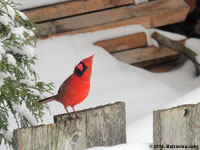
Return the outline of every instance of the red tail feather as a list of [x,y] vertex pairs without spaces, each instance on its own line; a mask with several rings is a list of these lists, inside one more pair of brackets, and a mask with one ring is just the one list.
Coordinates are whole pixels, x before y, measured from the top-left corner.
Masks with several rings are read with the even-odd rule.
[[57,99],[56,98],[57,95],[53,96],[37,101],[41,103],[46,103]]

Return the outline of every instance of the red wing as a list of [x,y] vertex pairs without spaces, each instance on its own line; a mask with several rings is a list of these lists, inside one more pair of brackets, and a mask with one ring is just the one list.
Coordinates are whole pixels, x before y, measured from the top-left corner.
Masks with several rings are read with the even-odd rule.
[[58,95],[62,95],[60,94],[65,93],[67,92],[67,87],[69,80],[69,78],[67,78],[62,84],[59,89],[58,91]]

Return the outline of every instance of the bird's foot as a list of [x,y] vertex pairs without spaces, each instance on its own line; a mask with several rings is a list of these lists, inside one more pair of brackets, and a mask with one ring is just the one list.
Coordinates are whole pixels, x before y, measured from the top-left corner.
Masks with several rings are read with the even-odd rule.
[[81,120],[82,118],[76,115],[75,116],[74,118],[70,116],[68,119],[70,120],[70,124],[74,119],[74,121],[77,120]]
[[75,115],[75,119],[81,120],[83,119],[76,114]]

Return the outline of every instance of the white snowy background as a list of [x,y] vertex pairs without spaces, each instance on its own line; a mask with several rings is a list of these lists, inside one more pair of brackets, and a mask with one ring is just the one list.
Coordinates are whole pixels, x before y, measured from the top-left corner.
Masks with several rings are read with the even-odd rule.
[[[117,60],[102,48],[93,45],[94,42],[105,39],[141,32],[151,33],[155,30],[148,30],[148,31],[139,25],[134,25],[107,30],[70,36],[65,36],[44,40],[39,40],[36,50],[39,59],[35,68],[39,75],[41,80],[48,82],[54,82],[56,87],[54,91],[55,94],[61,84],[73,71],[75,65],[78,64],[80,60],[93,54],[95,54],[92,73],[91,84],[91,89],[89,95],[84,102],[74,107],[78,110],[114,102],[119,101],[126,101],[127,121],[127,143],[109,148],[91,148],[95,150],[101,149],[110,150],[120,149],[129,150],[147,150],[151,142],[152,144],[153,126],[153,122],[152,111],[158,109],[167,108],[183,104],[199,102],[200,96],[200,91],[199,86],[200,78],[195,76],[195,70],[191,61],[187,61],[184,65],[179,66],[172,71],[165,73],[152,73],[140,68],[135,67],[124,63]],[[44,123],[48,124],[53,122],[53,115],[64,113],[66,112],[61,103],[51,102],[49,104],[51,115],[48,111],[44,117]],[[200,46],[200,39],[187,39],[186,45],[197,52]],[[163,32],[159,32],[173,39],[178,40],[183,39],[186,37],[171,33]],[[10,127],[11,130],[17,127],[14,123]],[[14,120],[10,120],[11,123]]]
[[[54,37],[52,39],[40,40],[37,45],[36,52],[39,59],[35,67],[36,70],[42,81],[55,83],[55,88],[54,93],[56,94],[59,87],[66,78],[73,72],[74,66],[78,64],[82,59],[94,54],[95,54],[92,73],[91,84],[91,89],[89,95],[84,102],[75,107],[76,110],[84,109],[100,105],[111,103],[118,101],[122,101],[126,102],[127,120],[127,144],[123,144],[111,147],[102,147],[90,148],[93,150],[148,150],[153,140],[153,119],[152,114],[153,110],[168,108],[179,105],[184,104],[198,103],[200,100],[200,91],[199,87],[200,77],[195,77],[195,69],[191,61],[188,61],[169,72],[165,73],[152,73],[143,69],[126,64],[117,60],[102,48],[93,45],[94,42],[107,39],[135,33],[142,32],[146,32],[148,37],[149,45],[158,45],[155,41],[149,38],[154,29],[147,30],[139,25],[135,25],[133,26],[128,26],[107,30],[70,36]],[[57,114],[65,113],[65,110],[61,104],[56,102],[50,102],[49,105],[51,112],[46,111],[43,123],[48,124],[53,122],[53,116]],[[185,45],[200,54],[200,39],[188,39]],[[185,39],[185,37],[183,36],[171,33],[158,31],[172,39],[177,40]],[[36,126],[36,123],[24,107],[20,107],[16,106],[16,109],[20,110],[24,115],[28,115],[30,119]],[[10,131],[11,131],[17,127],[13,118],[10,118]],[[0,149],[2,150],[7,149],[1,144]],[[7,134],[8,138],[12,135],[9,131]]]

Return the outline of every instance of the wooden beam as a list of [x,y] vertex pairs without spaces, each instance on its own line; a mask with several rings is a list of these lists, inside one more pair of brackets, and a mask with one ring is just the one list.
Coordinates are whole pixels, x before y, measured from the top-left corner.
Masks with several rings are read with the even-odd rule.
[[164,64],[165,63],[174,61],[172,62],[174,62],[178,61],[180,57],[180,55],[175,55],[173,56],[167,56],[162,58],[158,58],[146,61],[144,61],[132,64],[133,65],[138,67],[143,68],[145,69],[154,72],[150,69],[154,68],[154,69],[160,65],[160,66]]
[[102,47],[106,50],[111,53],[114,52],[130,49],[141,47],[147,46],[148,42],[147,44],[147,38],[145,33],[136,33],[138,34],[133,34],[120,37],[106,40],[95,42],[94,45]]
[[[188,5],[182,0],[161,0],[157,1],[153,1],[133,6],[126,6],[118,8],[92,13],[87,14],[74,17],[65,18],[60,20],[51,21],[46,23],[40,24],[50,30],[53,34],[60,33],[56,36],[64,35],[68,34],[68,35],[80,33],[90,32],[99,30],[103,30],[111,28],[136,24],[140,24],[146,28],[150,28],[179,22],[184,21],[188,13],[189,9]],[[40,31],[41,36],[46,35],[46,32]],[[63,32],[68,32],[66,33],[62,33]]]
[[[179,65],[180,65],[179,61],[178,61],[180,57],[171,57],[167,60],[169,61],[163,59],[160,61],[163,61],[163,63],[161,62],[158,63],[160,64],[153,63],[153,65],[145,67],[145,69],[151,72],[157,73],[166,72],[170,71],[175,68]],[[170,62],[169,60],[170,58]]]
[[31,21],[36,22],[40,22],[48,20],[56,19],[75,15],[89,12],[94,11],[110,8],[124,5],[133,4],[134,4],[134,0],[72,0],[74,1],[65,2],[57,4],[51,5],[33,9],[27,10],[24,11],[24,12]]
[[39,126],[14,130],[14,150],[85,150],[85,149],[97,146],[111,146],[119,144],[126,143],[126,117],[125,102],[117,102],[115,103],[80,111],[77,112],[78,116],[82,118],[81,120],[75,120],[69,121],[69,115],[65,114],[55,116],[55,123],[47,125],[41,125]]
[[[131,64],[136,64],[148,61],[156,60],[156,61],[158,64],[160,60],[166,58],[167,56],[167,58],[175,56],[179,56],[179,54],[170,49],[163,46],[159,47],[159,48],[152,46],[150,47],[140,48],[124,51],[111,54],[119,60],[126,63]],[[147,64],[145,65],[139,67],[146,67],[149,65]],[[152,65],[154,64],[149,64]]]

